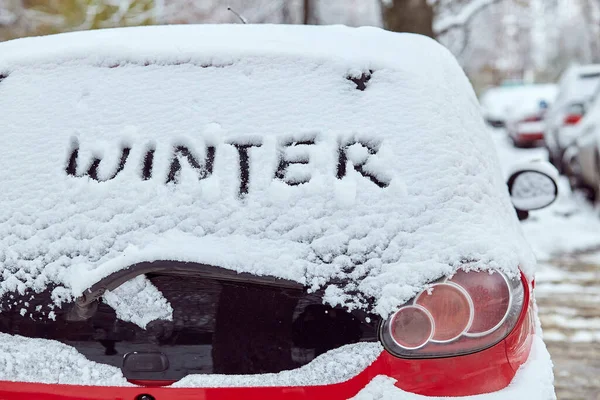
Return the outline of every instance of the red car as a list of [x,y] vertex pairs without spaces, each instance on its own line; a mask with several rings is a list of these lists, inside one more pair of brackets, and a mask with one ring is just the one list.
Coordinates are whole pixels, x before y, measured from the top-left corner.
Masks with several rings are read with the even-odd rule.
[[430,38],[369,28],[229,25],[206,25],[105,30],[17,40],[0,44],[0,128],[3,140],[0,175],[0,399],[66,400],[71,399],[312,399],[457,397],[549,399],[553,397],[551,360],[540,337],[533,294],[535,260],[522,235],[517,217],[553,202],[557,188],[549,170],[533,165],[514,173],[506,186],[471,85],[450,53]]

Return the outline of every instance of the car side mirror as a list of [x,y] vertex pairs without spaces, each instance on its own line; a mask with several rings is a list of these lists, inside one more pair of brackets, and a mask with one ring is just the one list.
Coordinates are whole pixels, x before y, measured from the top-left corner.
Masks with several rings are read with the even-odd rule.
[[516,171],[510,176],[507,183],[512,203],[515,208],[520,219],[526,219],[529,211],[545,208],[554,202],[558,196],[558,187],[553,169],[548,163],[537,162],[529,164],[523,168]]

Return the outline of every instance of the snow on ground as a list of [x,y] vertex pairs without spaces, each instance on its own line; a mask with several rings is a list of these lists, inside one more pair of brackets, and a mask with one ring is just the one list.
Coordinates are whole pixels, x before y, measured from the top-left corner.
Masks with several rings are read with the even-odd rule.
[[594,399],[600,391],[600,382],[597,378],[600,374],[600,290],[600,268],[597,254],[584,257],[576,255],[564,255],[543,263],[537,268],[535,293],[539,308],[539,314],[544,330],[544,340],[551,354],[554,365],[556,391],[559,399],[564,400]]

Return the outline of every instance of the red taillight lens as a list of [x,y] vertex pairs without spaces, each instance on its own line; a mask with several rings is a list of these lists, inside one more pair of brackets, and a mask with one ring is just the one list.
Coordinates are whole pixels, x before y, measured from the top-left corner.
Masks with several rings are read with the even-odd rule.
[[520,278],[510,279],[500,272],[467,272],[460,270],[453,277],[440,280],[421,292],[411,301],[402,307],[382,324],[380,336],[385,348],[395,356],[409,358],[428,358],[452,356],[471,353],[490,347],[506,337],[513,329],[523,308],[524,294],[524,285]]
[[578,114],[567,114],[569,115],[565,116],[564,123],[566,125],[575,125],[579,123],[583,116],[584,115]]
[[526,122],[524,123],[531,122],[540,122],[543,120],[542,116],[531,116],[522,120],[521,122]]
[[467,273],[461,270],[453,277],[449,281],[456,283],[466,290],[473,302],[475,318],[466,335],[485,335],[497,329],[507,316],[510,308],[511,298],[510,288],[506,279],[502,274],[495,272],[491,274],[487,273]]
[[469,296],[465,290],[456,285],[445,283],[434,284],[429,290],[423,292],[415,299],[415,303],[425,308],[432,316],[436,322],[436,326],[432,340],[438,342],[448,342],[456,339],[469,329],[473,318],[473,307]]

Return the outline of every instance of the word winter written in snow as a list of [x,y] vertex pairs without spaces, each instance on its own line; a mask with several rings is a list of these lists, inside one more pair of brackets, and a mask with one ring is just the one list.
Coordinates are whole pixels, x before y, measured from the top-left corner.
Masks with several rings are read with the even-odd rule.
[[[175,145],[172,151],[165,183],[177,183],[182,166],[182,161],[186,161],[188,165],[196,171],[200,181],[212,175],[217,154],[217,147],[210,145],[205,146],[205,159],[199,161],[195,155],[194,149],[184,145]],[[358,145],[364,147],[369,155],[359,163],[352,163],[354,170],[381,188],[387,187],[391,181],[380,174],[374,174],[365,167],[369,157],[376,155],[379,149],[379,143],[363,140],[354,139],[340,142],[337,151],[338,159],[336,177],[341,180],[346,174],[347,164],[349,160],[348,153],[349,146]],[[93,157],[86,171],[78,174],[79,142],[74,140],[71,147],[70,153],[65,170],[67,175],[75,177],[87,177],[98,182],[103,182],[115,179],[124,168],[132,150],[132,146],[123,146],[117,166],[109,176],[99,177],[98,170],[102,159],[98,157]],[[286,156],[285,149],[289,147],[302,146],[311,146],[316,144],[316,138],[305,140],[291,140],[281,141],[277,150],[279,162],[273,177],[289,185],[293,186],[309,182],[311,177],[293,178],[286,177],[288,167],[293,164],[308,164],[310,160],[308,150],[302,158],[297,156],[291,157]],[[242,196],[248,193],[249,185],[250,154],[249,149],[253,147],[261,147],[262,143],[258,140],[250,141],[239,141],[231,140],[224,144],[232,146],[237,150],[239,167],[239,195]],[[141,167],[140,179],[147,180],[151,178],[154,162],[155,148],[147,147]]]

